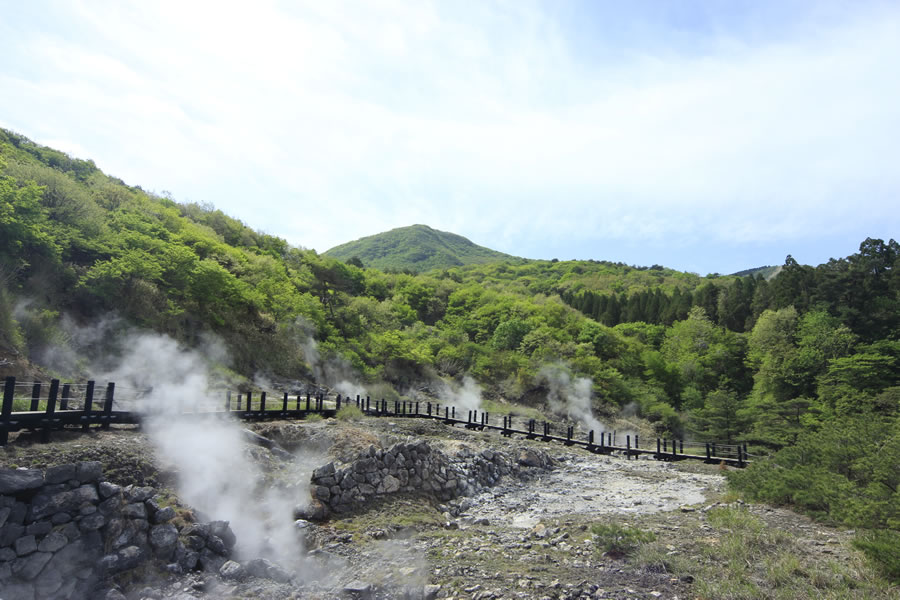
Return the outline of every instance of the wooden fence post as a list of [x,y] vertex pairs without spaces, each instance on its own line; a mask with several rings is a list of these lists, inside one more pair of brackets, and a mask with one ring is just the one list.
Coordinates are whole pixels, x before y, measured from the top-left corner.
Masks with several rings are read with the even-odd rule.
[[92,407],[95,383],[92,379],[87,382],[83,411],[83,418],[82,431],[87,432],[90,427],[90,418]]
[[103,418],[102,429],[109,429],[114,398],[115,382],[109,382],[107,387],[106,396],[104,401]]
[[32,396],[31,400],[30,411],[37,412],[39,409],[39,403],[41,391],[42,384],[39,382],[35,382],[32,388]]
[[47,404],[44,420],[45,426],[42,432],[42,442],[49,442],[50,436],[50,432],[53,427],[53,418],[55,413],[57,398],[59,391],[59,379],[53,379],[51,381]]
[[0,446],[8,444],[8,437],[15,390],[15,377],[9,376],[5,378],[4,393],[2,403],[2,409],[0,409]]
[[288,400],[289,402],[288,392],[284,392],[283,397],[282,413],[283,412],[287,412],[288,410]]
[[225,409],[227,412],[231,412],[232,394],[231,390],[227,390],[226,393],[226,400]]
[[69,402],[71,386],[68,383],[63,385],[61,398],[60,405],[60,410],[68,410],[68,402]]

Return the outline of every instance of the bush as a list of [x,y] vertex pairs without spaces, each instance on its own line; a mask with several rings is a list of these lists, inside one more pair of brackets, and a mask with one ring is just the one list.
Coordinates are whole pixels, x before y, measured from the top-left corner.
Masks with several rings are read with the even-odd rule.
[[362,419],[364,415],[361,409],[354,405],[345,404],[336,414],[336,419],[343,421],[357,421]]
[[864,552],[869,559],[873,562],[886,578],[894,582],[900,582],[900,532],[892,530],[872,530],[860,534],[854,539],[853,544]]
[[618,557],[628,556],[634,552],[641,544],[655,541],[655,535],[651,532],[632,527],[623,526],[617,523],[610,524],[596,524],[592,526],[591,530],[598,548],[607,554]]

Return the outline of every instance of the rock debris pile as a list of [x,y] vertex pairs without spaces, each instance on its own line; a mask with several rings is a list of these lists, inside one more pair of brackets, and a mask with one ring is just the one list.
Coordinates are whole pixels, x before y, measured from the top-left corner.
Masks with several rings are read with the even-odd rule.
[[520,450],[514,457],[504,452],[487,449],[477,453],[465,447],[452,456],[432,447],[424,441],[397,444],[388,449],[382,449],[371,446],[361,452],[356,459],[338,468],[332,462],[316,470],[311,477],[313,501],[312,506],[300,511],[301,515],[318,521],[333,513],[344,513],[359,507],[376,497],[398,493],[425,494],[443,502],[459,496],[471,495],[494,485],[504,476],[522,476],[522,467],[548,468],[554,464],[553,458],[541,451],[529,448]]

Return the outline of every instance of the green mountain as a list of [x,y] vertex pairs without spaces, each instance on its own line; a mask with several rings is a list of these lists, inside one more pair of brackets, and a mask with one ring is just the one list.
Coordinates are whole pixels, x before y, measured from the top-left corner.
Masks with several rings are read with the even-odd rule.
[[372,267],[384,270],[408,270],[414,272],[424,272],[428,270],[503,261],[512,261],[521,262],[525,260],[477,245],[465,237],[451,233],[436,230],[426,225],[417,224],[366,237],[334,247],[324,253],[327,256],[346,261],[356,257],[367,267]]

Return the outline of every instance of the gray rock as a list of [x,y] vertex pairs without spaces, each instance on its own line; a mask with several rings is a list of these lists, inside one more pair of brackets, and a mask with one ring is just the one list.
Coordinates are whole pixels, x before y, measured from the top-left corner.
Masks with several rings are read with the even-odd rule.
[[4,548],[0,548],[0,562],[6,562],[14,560],[17,556],[17,555],[14,549],[9,547]]
[[56,551],[49,563],[47,569],[58,572],[66,578],[72,577],[77,573],[93,566],[101,547],[83,543],[81,539],[67,545]]
[[22,502],[14,501],[10,507],[11,511],[6,522],[21,525],[23,525],[25,521],[25,517],[28,511],[28,505]]
[[12,523],[7,523],[6,525],[0,528],[0,547],[6,547],[12,545],[17,539],[23,535],[25,529],[23,525]]
[[165,523],[173,519],[176,515],[175,510],[171,507],[167,507],[159,509],[153,516],[152,522],[156,524],[160,524]]
[[52,594],[60,589],[64,582],[62,575],[56,570],[45,568],[36,579],[34,585],[37,598],[50,598]]
[[222,539],[217,536],[211,534],[207,540],[206,547],[221,556],[226,556],[228,552]]
[[126,596],[119,591],[114,589],[110,589],[103,597],[103,600],[127,600]]
[[121,486],[115,484],[107,481],[101,481],[98,486],[99,495],[104,500],[116,495],[120,494],[122,490]]
[[102,475],[102,464],[98,461],[81,462],[77,464],[76,473],[76,478],[82,483],[94,482],[99,481]]
[[141,502],[137,502],[128,504],[122,508],[121,512],[123,517],[134,519],[147,519],[147,512],[146,507],[141,500]]
[[204,540],[209,536],[210,530],[210,525],[202,523],[194,523],[182,529],[181,534],[185,536],[191,536],[198,537]]
[[55,552],[59,550],[69,543],[68,538],[63,534],[57,531],[55,531],[50,533],[42,539],[38,546],[38,550],[42,552]]
[[230,559],[229,561],[225,562],[219,570],[219,574],[223,579],[230,580],[239,580],[243,578],[245,574],[245,569],[241,564]]
[[110,574],[116,573],[136,567],[140,562],[143,557],[143,551],[137,546],[132,545],[121,549],[116,553],[103,556],[100,560],[100,566],[103,571]]
[[220,521],[211,521],[209,524],[209,533],[220,538],[226,547],[230,550],[236,543],[236,537],[232,530],[228,521],[218,520]]
[[93,531],[100,529],[106,524],[106,518],[103,514],[97,513],[84,517],[79,523],[79,528],[82,532]]
[[354,598],[363,599],[368,599],[373,597],[374,590],[372,584],[360,581],[354,581],[342,588],[344,592]]
[[22,492],[39,488],[44,484],[44,475],[39,469],[20,469],[0,468],[0,495],[14,495]]
[[2,507],[0,510],[0,527],[5,525],[10,514],[12,510],[10,507]]
[[434,584],[429,585],[425,585],[423,591],[423,600],[435,600],[442,586]]
[[205,549],[200,552],[198,564],[202,570],[211,573],[217,573],[219,570],[226,561],[226,559],[208,549]]
[[190,571],[194,570],[197,566],[199,561],[199,553],[195,551],[186,550],[183,557],[178,561],[179,566],[185,571]]
[[51,517],[51,525],[61,525],[69,522],[73,519],[69,514],[64,512],[56,513]]
[[26,528],[26,535],[42,536],[47,534],[52,530],[53,524],[49,521],[40,521],[29,524]]
[[15,541],[15,549],[18,556],[24,556],[37,551],[37,545],[35,535],[27,535],[22,537],[21,537]]
[[149,541],[154,550],[155,554],[160,557],[168,558],[172,553],[178,540],[178,532],[175,526],[171,524],[161,524],[150,528]]
[[55,484],[64,483],[76,477],[76,464],[64,464],[50,467],[45,471],[45,480],[47,484]]
[[74,490],[52,494],[39,493],[32,501],[31,508],[31,519],[36,520],[50,516],[59,512],[70,512],[78,510],[85,504],[96,504],[99,498],[96,488],[92,485],[85,484]]
[[334,463],[330,462],[314,471],[312,478],[314,480],[329,476],[334,474],[335,470]]
[[25,583],[14,583],[3,587],[3,600],[34,600],[35,596],[35,592],[32,585]]
[[13,574],[26,581],[31,581],[37,576],[50,560],[54,556],[50,553],[42,552],[35,552],[17,559],[12,564],[12,570]]
[[156,492],[152,487],[133,487],[125,490],[125,495],[129,502],[144,502],[154,496]]
[[394,493],[398,491],[400,487],[400,480],[396,478],[391,475],[387,475],[383,481],[383,488],[385,493]]
[[282,583],[286,583],[290,581],[291,577],[289,573],[279,566],[266,559],[256,559],[247,563],[246,568],[247,573],[255,577],[269,579]]
[[98,508],[101,513],[107,515],[107,516],[119,510],[122,502],[121,497],[117,494],[110,497],[100,503]]

